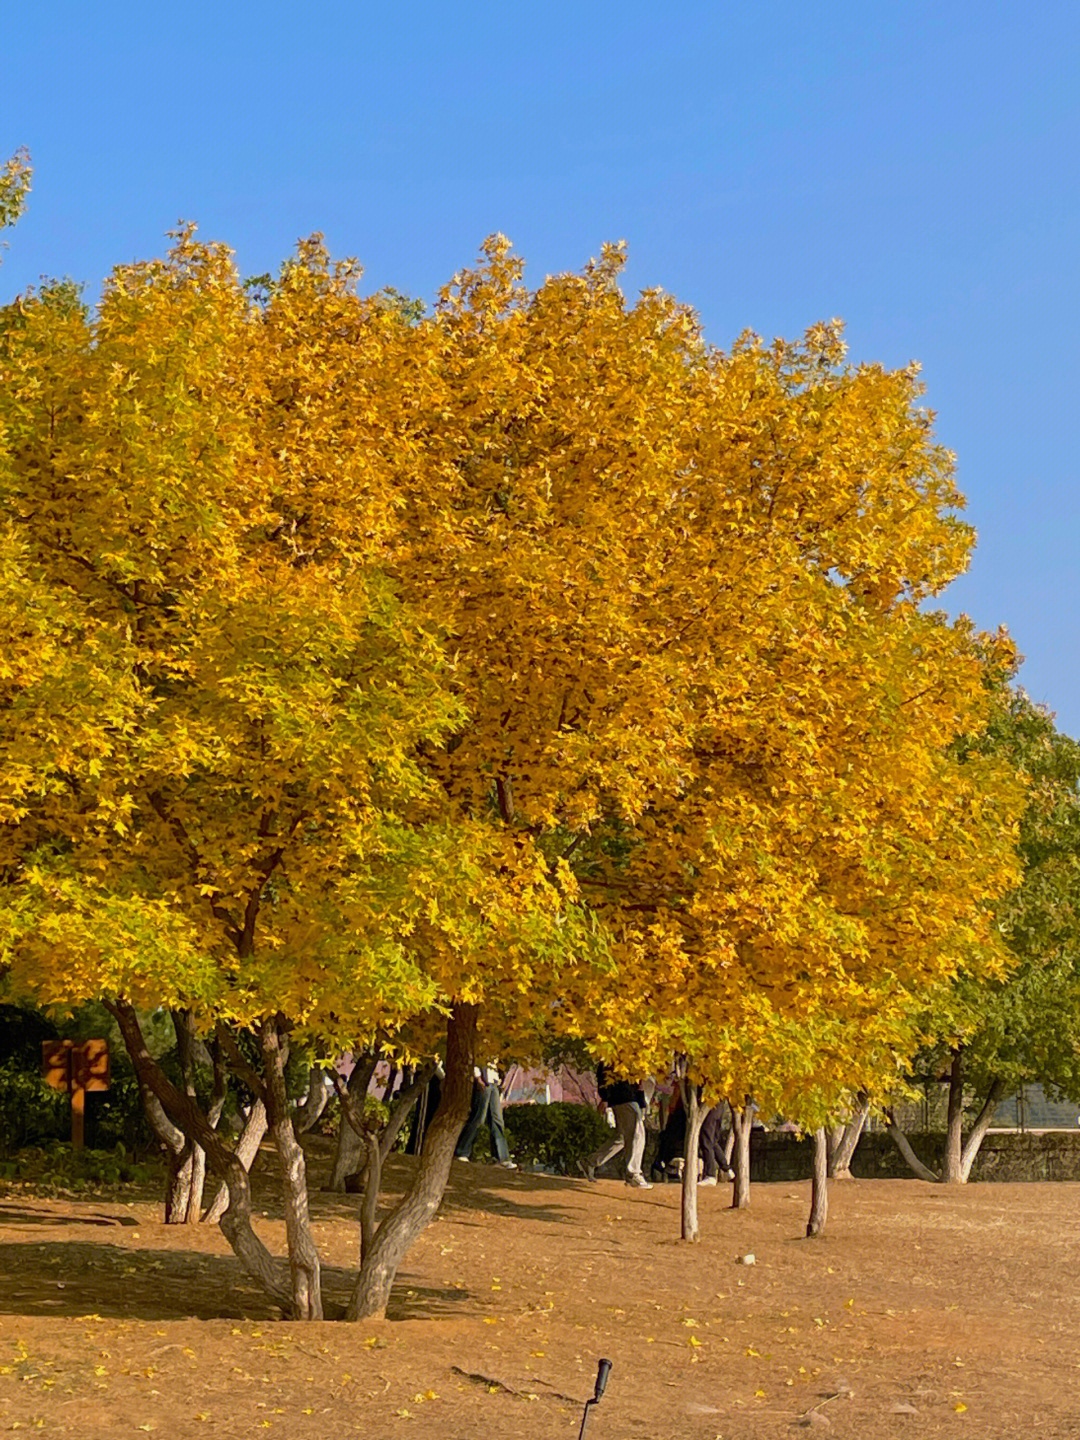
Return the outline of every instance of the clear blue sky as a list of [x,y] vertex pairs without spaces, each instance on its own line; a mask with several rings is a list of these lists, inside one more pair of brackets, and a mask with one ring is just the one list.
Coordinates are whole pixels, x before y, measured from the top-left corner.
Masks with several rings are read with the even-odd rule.
[[582,264],[608,238],[630,243],[629,289],[658,284],[697,307],[712,341],[724,347],[741,328],[793,337],[818,318],[845,317],[852,356],[896,365],[920,359],[941,439],[954,450],[980,540],[971,571],[945,598],[985,627],[1007,624],[1027,657],[1022,681],[1080,736],[1080,516],[1075,343],[1080,330],[1080,4],[1075,0],[684,0],[680,3],[466,3],[199,3],[30,0],[4,9],[0,153],[28,145],[38,172],[30,207],[0,271],[3,298],[46,273],[97,283],[113,263],[161,252],[163,232],[183,216],[234,247],[246,273],[274,269],[299,236],[322,229],[335,253],[359,255],[371,281],[428,298],[493,229],[507,232],[530,263],[530,278]]

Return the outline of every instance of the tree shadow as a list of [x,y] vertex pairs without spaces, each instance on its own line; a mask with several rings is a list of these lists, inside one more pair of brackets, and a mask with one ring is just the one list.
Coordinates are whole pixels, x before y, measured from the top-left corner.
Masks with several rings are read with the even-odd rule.
[[88,1225],[108,1228],[117,1227],[137,1227],[140,1222],[136,1217],[129,1215],[88,1214],[68,1215],[35,1209],[32,1205],[0,1203],[0,1226],[10,1226],[19,1227],[37,1225],[47,1227]]
[[[235,1258],[180,1250],[131,1249],[102,1242],[53,1239],[44,1244],[0,1243],[0,1315],[79,1317],[93,1315],[103,1318],[153,1321],[228,1319],[265,1320],[281,1319],[280,1309],[251,1281]],[[440,1319],[459,1312],[463,1303],[472,1300],[472,1291],[459,1287],[423,1286],[403,1274],[393,1288],[386,1316],[391,1320]],[[329,1319],[341,1315],[356,1278],[354,1270],[324,1265],[322,1271],[325,1310]]]

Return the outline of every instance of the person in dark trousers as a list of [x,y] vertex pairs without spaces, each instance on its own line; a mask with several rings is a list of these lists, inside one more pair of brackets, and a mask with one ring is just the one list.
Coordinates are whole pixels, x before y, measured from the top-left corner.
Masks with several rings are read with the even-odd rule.
[[503,1119],[498,1071],[494,1065],[488,1065],[483,1071],[475,1068],[472,1106],[469,1117],[460,1135],[455,1152],[455,1158],[468,1163],[478,1133],[483,1124],[487,1122],[494,1158],[500,1167],[510,1170],[518,1169],[510,1157]]
[[701,1185],[716,1185],[720,1177],[729,1180],[734,1180],[734,1173],[729,1167],[726,1151],[727,1134],[724,1122],[727,1106],[724,1101],[710,1109],[703,1122],[699,1137],[699,1153],[703,1166]]
[[644,1117],[647,1104],[643,1088],[638,1084],[625,1080],[610,1080],[602,1063],[597,1070],[597,1081],[600,1097],[614,1112],[616,1133],[581,1166],[583,1172],[590,1181],[596,1180],[596,1170],[621,1151],[626,1150],[625,1183],[633,1188],[644,1189],[653,1188],[642,1172],[645,1141]]
[[655,1181],[662,1181],[680,1174],[685,1149],[686,1117],[679,1090],[677,1085],[667,1100],[666,1116],[659,1138],[657,1153],[652,1165],[651,1178]]

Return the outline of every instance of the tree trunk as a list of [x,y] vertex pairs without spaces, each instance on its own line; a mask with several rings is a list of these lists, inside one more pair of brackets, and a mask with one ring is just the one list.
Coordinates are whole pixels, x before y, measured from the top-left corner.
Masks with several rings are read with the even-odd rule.
[[835,1144],[830,1146],[828,1173],[831,1178],[846,1180],[852,1178],[850,1166],[869,1113],[869,1099],[865,1092],[860,1092],[853,1114],[845,1125],[837,1127],[839,1134]]
[[686,1129],[681,1198],[681,1240],[695,1243],[700,1237],[698,1217],[698,1160],[699,1138],[706,1111],[701,1102],[699,1086],[683,1078],[680,1082],[686,1119]]
[[[338,1193],[345,1193],[345,1178],[359,1171],[364,1161],[364,1142],[347,1120],[342,1106],[335,1156],[330,1176],[324,1189]],[[357,1057],[347,1083],[347,1093],[362,1112],[365,1098],[377,1062],[374,1053]]]
[[167,1171],[164,1205],[164,1224],[169,1225],[185,1223],[188,1212],[191,1190],[191,1148],[182,1130],[172,1123],[151,1089],[139,1078],[139,1092],[147,1122],[166,1157]]
[[941,1180],[943,1184],[962,1184],[963,1117],[964,1109],[963,1094],[964,1072],[962,1047],[954,1050],[950,1071],[948,1106],[945,1150]]
[[814,1150],[812,1180],[811,1207],[806,1232],[808,1238],[822,1234],[825,1228],[828,1212],[828,1136],[824,1127],[820,1127],[814,1131]]
[[385,1163],[404,1125],[435,1071],[435,1062],[432,1060],[418,1067],[410,1081],[399,1090],[393,1101],[387,1122],[379,1138],[380,1166]]
[[210,1167],[227,1182],[230,1202],[220,1222],[220,1228],[247,1272],[288,1315],[292,1313],[292,1289],[280,1265],[261,1242],[252,1227],[250,1186],[247,1172],[191,1099],[170,1081],[147,1049],[136,1012],[128,1002],[105,1000],[104,1004],[117,1023],[140,1081],[154,1093],[171,1121],[180,1128],[188,1139],[204,1146]]
[[972,1167],[987,1132],[992,1124],[997,1107],[1005,1092],[1005,1082],[996,1078],[991,1084],[981,1110],[963,1146],[960,1168],[960,1179],[963,1184],[968,1182]]
[[436,1214],[448,1180],[456,1144],[471,1107],[475,1058],[478,1005],[454,1003],[447,1025],[446,1075],[441,1103],[428,1129],[411,1187],[393,1211],[380,1224],[365,1256],[345,1316],[352,1321],[384,1313],[396,1272],[409,1247]]
[[[244,1170],[250,1172],[267,1129],[266,1109],[261,1099],[255,1099],[247,1115],[243,1129],[235,1147],[234,1154]],[[229,1203],[229,1192],[226,1184],[221,1184],[214,1199],[203,1218],[204,1223],[216,1223],[220,1221]]]
[[308,1087],[303,1101],[295,1107],[293,1115],[294,1127],[297,1134],[307,1133],[319,1120],[327,1105],[330,1093],[325,1082],[325,1068],[321,1065],[313,1065],[309,1068]]
[[886,1112],[887,1125],[889,1132],[909,1167],[917,1177],[930,1183],[938,1183],[940,1179],[938,1175],[927,1167],[915,1154],[905,1134],[896,1124],[892,1109]]
[[732,1132],[735,1138],[733,1153],[733,1167],[735,1171],[733,1190],[732,1208],[746,1208],[750,1202],[750,1144],[753,1111],[748,1097],[742,1108],[731,1106],[732,1122]]
[[291,1281],[293,1318],[303,1320],[323,1319],[320,1258],[311,1230],[308,1200],[305,1156],[295,1134],[285,1080],[285,1064],[278,1019],[265,1020],[260,1029],[260,1042],[266,1086],[265,1096],[268,1124],[276,1149],[282,1182],[284,1212]]
[[185,1142],[183,1149],[178,1154],[170,1148],[167,1154],[167,1168],[164,1220],[165,1225],[179,1225],[189,1223],[193,1185],[193,1161],[196,1148]]
[[[183,1212],[178,1214],[177,1223],[200,1224],[206,1172],[206,1157],[202,1147],[192,1142],[182,1168],[180,1179],[184,1190]],[[185,1092],[192,1101],[197,1104],[196,1070],[195,1050],[199,1043],[194,1018],[190,1010],[175,1008],[171,1012],[175,1031],[177,1054]],[[207,1119],[215,1128],[220,1118],[224,1100],[224,1075],[218,1062],[214,1063],[214,1096]]]

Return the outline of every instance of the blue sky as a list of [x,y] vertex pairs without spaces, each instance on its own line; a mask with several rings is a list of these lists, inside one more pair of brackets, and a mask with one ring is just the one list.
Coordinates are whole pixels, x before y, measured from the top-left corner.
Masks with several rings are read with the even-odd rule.
[[845,317],[852,357],[897,365],[919,358],[942,441],[954,449],[980,541],[971,570],[945,597],[985,627],[1007,624],[1027,657],[1022,682],[1080,736],[1080,503],[1074,339],[1080,332],[1080,3],[970,0],[713,0],[671,4],[456,3],[188,4],[23,2],[0,19],[7,65],[0,100],[0,154],[28,145],[36,167],[35,191],[0,271],[3,298],[48,273],[98,283],[112,264],[161,252],[163,233],[183,216],[234,247],[246,273],[274,269],[299,236],[322,229],[335,253],[360,256],[371,282],[429,298],[494,229],[507,232],[530,263],[530,278],[582,264],[607,238],[629,241],[628,289],[658,284],[699,309],[709,338],[723,347],[743,328],[793,337],[818,318]]

